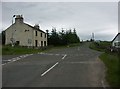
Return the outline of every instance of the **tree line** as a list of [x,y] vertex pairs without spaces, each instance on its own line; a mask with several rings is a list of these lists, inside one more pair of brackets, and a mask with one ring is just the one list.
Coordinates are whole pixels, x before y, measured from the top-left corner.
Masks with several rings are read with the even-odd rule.
[[49,34],[47,29],[46,32],[47,30],[48,40],[48,45],[60,46],[61,45],[67,45],[75,43],[79,43],[80,41],[79,37],[77,36],[75,28],[74,27],[73,32],[71,29],[66,31],[62,30],[59,32],[56,31],[56,28],[52,28],[51,34],[50,32]]

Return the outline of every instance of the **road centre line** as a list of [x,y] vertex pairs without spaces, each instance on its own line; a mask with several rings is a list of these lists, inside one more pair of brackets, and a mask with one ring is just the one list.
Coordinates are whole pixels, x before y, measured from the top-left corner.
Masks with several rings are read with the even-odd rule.
[[66,54],[62,57],[62,60],[63,58],[64,60],[67,55]]
[[51,67],[43,73],[40,75],[43,76],[51,70],[57,65],[60,63],[58,62],[56,63]]

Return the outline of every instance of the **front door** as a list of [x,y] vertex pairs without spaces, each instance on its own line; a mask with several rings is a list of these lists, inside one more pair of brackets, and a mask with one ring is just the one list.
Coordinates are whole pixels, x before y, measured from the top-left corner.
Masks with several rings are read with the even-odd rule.
[[43,41],[41,41],[41,47],[43,47]]

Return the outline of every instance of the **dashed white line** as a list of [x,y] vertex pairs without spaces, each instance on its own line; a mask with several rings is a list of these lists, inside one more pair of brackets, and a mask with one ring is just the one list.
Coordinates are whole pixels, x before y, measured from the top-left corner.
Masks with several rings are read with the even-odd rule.
[[58,62],[56,63],[46,71],[45,72],[40,75],[43,76],[51,70],[57,65],[60,63]]
[[62,57],[62,60],[63,58],[64,60],[67,55],[66,54]]

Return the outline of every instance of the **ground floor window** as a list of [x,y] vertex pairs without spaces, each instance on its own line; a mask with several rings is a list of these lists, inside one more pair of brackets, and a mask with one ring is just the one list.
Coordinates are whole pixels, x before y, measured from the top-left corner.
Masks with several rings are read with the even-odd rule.
[[35,47],[37,47],[38,43],[37,39],[36,41],[35,39]]
[[46,46],[46,41],[44,41],[44,46]]
[[120,46],[120,42],[116,42],[115,41],[114,46]]
[[20,41],[16,41],[16,43],[14,44],[19,45],[20,43]]

